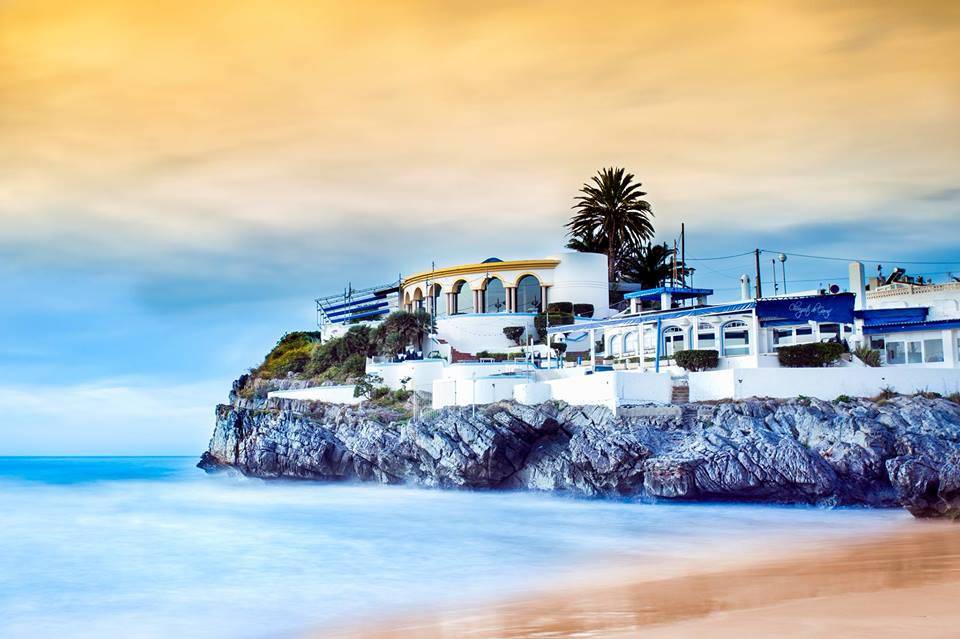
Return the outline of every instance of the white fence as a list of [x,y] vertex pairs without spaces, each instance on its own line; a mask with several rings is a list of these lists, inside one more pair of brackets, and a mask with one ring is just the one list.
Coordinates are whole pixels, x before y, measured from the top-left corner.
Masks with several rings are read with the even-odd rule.
[[960,391],[960,369],[869,367],[838,367],[834,368],[776,368],[724,370],[689,373],[690,401],[698,401],[755,397],[792,398],[802,395],[831,401],[841,395],[856,397],[870,397],[878,395],[882,389],[889,387],[900,393],[907,394],[928,391],[947,395]]

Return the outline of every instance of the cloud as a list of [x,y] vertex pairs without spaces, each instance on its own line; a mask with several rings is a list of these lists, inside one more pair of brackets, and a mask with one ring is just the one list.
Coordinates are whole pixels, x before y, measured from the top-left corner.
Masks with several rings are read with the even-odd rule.
[[0,390],[0,455],[198,455],[204,450],[214,424],[213,408],[216,402],[226,400],[223,382],[208,381],[189,384],[164,385],[141,381],[104,380],[96,383],[59,386],[3,386]]

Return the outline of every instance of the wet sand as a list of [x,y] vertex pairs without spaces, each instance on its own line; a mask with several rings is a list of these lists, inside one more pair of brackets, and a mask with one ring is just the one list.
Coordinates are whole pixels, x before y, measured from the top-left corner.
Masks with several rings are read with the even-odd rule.
[[809,547],[793,552],[731,553],[723,558],[662,567],[637,566],[597,569],[576,583],[567,582],[536,596],[516,597],[509,601],[423,612],[419,615],[319,633],[320,637],[398,639],[613,637],[673,638],[814,637],[926,638],[960,637],[960,525],[937,522],[907,522],[895,532],[864,540]]

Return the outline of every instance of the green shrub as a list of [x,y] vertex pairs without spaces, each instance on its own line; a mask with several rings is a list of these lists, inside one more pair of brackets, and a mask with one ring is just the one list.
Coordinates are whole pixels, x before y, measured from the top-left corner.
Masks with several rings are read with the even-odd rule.
[[595,311],[594,305],[590,304],[573,304],[573,314],[579,317],[592,318]]
[[254,372],[255,377],[274,378],[284,377],[289,373],[297,374],[304,372],[310,362],[313,351],[320,338],[320,334],[316,332],[292,332],[283,336],[268,354],[261,365]]
[[374,401],[382,399],[387,397],[391,395],[391,391],[388,387],[384,386],[377,386],[370,390],[369,399]]
[[[538,342],[542,344],[546,343],[548,314],[540,313],[535,316],[534,323],[537,334]],[[549,314],[549,326],[569,325],[574,323],[574,317],[572,313],[551,311]]]
[[839,395],[835,400],[836,403],[848,403],[852,401],[850,396],[843,394]]
[[547,304],[547,312],[549,313],[574,314],[574,305],[570,302],[552,302]]
[[781,347],[778,351],[778,358],[781,366],[794,368],[803,367],[824,367],[832,365],[841,357],[844,351],[842,344],[830,342],[828,343],[812,343]]
[[522,344],[521,340],[525,331],[525,328],[521,326],[510,326],[502,328],[503,333],[507,338],[514,342],[518,347]]
[[895,389],[891,386],[888,385],[881,388],[880,392],[874,400],[889,400],[897,396],[898,394]]
[[930,391],[923,391],[916,394],[925,399],[935,399],[943,397],[940,393]]
[[383,378],[379,375],[370,373],[364,375],[356,382],[354,390],[354,397],[365,397],[369,399],[373,397],[374,392],[379,392],[378,388],[387,388],[382,386]]
[[689,371],[701,371],[714,369],[718,366],[719,360],[719,354],[717,350],[707,349],[699,350],[685,350],[677,351],[674,355],[674,359],[677,365]]
[[359,377],[365,374],[366,358],[362,355],[358,353],[354,353],[347,358],[339,368],[342,376],[345,378],[350,377]]
[[855,351],[855,355],[866,365],[870,367],[881,367],[881,354],[878,350],[872,349],[865,345],[859,345]]
[[946,399],[954,403],[959,404],[960,404],[960,392],[954,392],[947,396]]
[[562,358],[564,354],[567,350],[568,346],[565,342],[559,342],[557,343],[553,343],[552,346],[553,350],[558,354],[558,356]]

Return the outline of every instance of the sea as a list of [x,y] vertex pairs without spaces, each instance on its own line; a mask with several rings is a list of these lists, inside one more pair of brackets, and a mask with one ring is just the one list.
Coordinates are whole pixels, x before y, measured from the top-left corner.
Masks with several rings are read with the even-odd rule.
[[100,457],[40,458],[0,457],[0,638],[172,637],[235,638],[294,637],[312,629],[371,620],[383,615],[488,598],[504,598],[531,591],[611,558],[637,566],[730,550],[863,535],[901,524],[908,516],[896,510],[838,509],[746,505],[658,504],[516,492],[476,492],[343,483],[264,481],[229,472],[207,474],[195,467],[195,457]]

